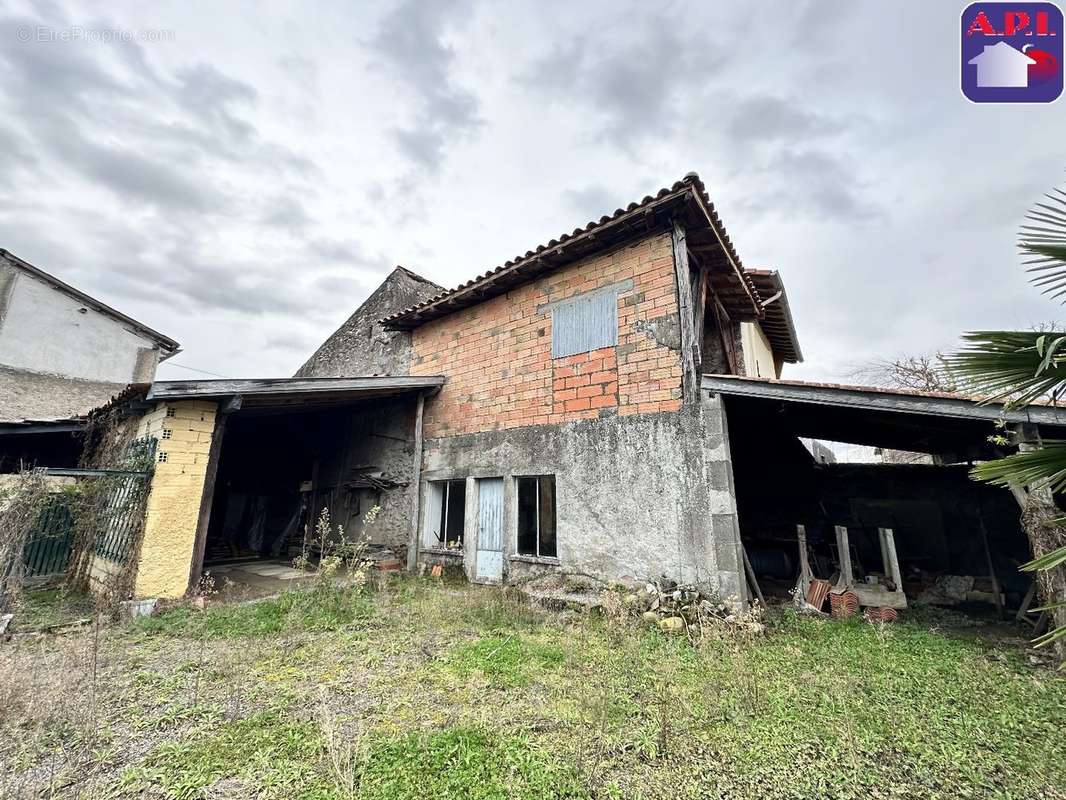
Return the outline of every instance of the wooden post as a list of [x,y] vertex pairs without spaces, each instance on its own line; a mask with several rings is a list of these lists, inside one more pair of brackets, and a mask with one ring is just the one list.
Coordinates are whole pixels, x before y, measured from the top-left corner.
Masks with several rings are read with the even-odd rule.
[[895,545],[894,540],[894,531],[890,528],[879,528],[879,534],[881,541],[882,551],[885,555],[885,561],[884,566],[886,572],[891,579],[897,592],[902,592],[902,577]]
[[809,562],[809,557],[805,527],[804,525],[796,524],[800,569],[800,573],[797,588],[797,592],[801,597],[805,597],[811,581],[814,577]]
[[741,548],[745,570],[748,578],[753,589],[761,604],[765,606],[766,602],[758,582],[746,551],[746,547],[741,542]]
[[695,319],[688,254],[686,232],[680,221],[674,220],[672,231],[672,242],[679,307],[679,317],[681,340],[682,384],[682,401],[686,406],[694,402],[698,402],[698,389],[695,362],[695,340],[694,331]]
[[423,392],[418,394],[416,406],[414,424],[414,451],[411,484],[414,488],[411,507],[411,517],[407,558],[407,568],[409,573],[414,574],[417,568],[420,534],[419,518],[421,493],[421,466],[423,454],[423,416],[425,396]]
[[997,610],[998,617],[1002,619],[1004,616],[1004,600],[1000,584],[995,569],[982,512],[982,507],[979,501],[978,508],[978,521],[983,547],[991,581],[994,595],[994,600]]
[[841,575],[838,582],[840,590],[844,590],[853,586],[854,582],[852,567],[850,556],[848,532],[847,528],[843,526],[834,526],[836,536]]

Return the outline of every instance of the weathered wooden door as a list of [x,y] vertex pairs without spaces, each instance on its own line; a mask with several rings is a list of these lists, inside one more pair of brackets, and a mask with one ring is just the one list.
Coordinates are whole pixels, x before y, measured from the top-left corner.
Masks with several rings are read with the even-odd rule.
[[478,480],[479,494],[478,535],[476,552],[475,577],[478,582],[497,583],[502,581],[503,560],[503,478],[487,478]]

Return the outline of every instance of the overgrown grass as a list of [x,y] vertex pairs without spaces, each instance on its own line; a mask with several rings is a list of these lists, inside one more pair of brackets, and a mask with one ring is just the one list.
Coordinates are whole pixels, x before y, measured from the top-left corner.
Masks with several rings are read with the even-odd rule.
[[565,651],[556,643],[545,643],[515,634],[504,636],[491,636],[457,647],[450,655],[445,663],[461,677],[478,671],[496,685],[514,687],[529,685],[540,673],[559,667],[565,659]]
[[[182,609],[107,632],[97,659],[98,678],[72,687],[79,701],[66,711],[59,669],[70,675],[72,654],[92,655],[87,640],[62,652],[0,653],[0,678],[38,673],[37,686],[53,688],[48,714],[26,702],[13,720],[0,716],[0,766],[0,797],[16,777],[38,788],[92,781],[99,796],[194,798],[450,798],[599,797],[636,798],[779,797],[783,798],[1066,797],[1066,677],[1031,665],[1023,641],[984,640],[978,631],[950,637],[920,618],[885,627],[804,619],[786,613],[771,620],[768,636],[710,636],[697,646],[652,628],[614,625],[597,618],[546,615],[497,590],[405,580],[377,594],[347,592],[298,594],[247,606],[219,606],[204,612]],[[98,717],[91,736],[84,719]]]
[[354,591],[315,590],[304,593],[289,592],[275,598],[241,604],[210,606],[204,613],[182,606],[165,611],[155,616],[142,618],[134,623],[134,628],[144,634],[169,636],[202,635],[213,638],[229,638],[274,636],[285,632],[327,632],[365,621],[373,615],[373,604],[363,593]]
[[91,597],[83,593],[54,588],[26,591],[21,595],[12,624],[12,631],[28,631],[69,624],[90,617],[93,612],[93,603]]

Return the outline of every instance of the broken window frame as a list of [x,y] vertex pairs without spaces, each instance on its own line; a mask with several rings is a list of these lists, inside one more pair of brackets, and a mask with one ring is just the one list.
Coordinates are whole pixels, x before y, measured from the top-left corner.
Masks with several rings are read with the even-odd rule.
[[[515,553],[519,556],[554,560],[558,558],[558,529],[557,520],[558,502],[555,475],[524,475],[515,477],[516,525]],[[523,549],[523,523],[522,490],[523,484],[529,485],[529,481],[533,483],[536,502],[532,517],[534,528],[532,532],[532,548]],[[545,552],[543,536],[544,510],[541,505],[544,494],[541,488],[541,481],[550,482],[550,492],[551,506],[550,511],[551,525],[550,552]]]
[[[429,494],[427,501],[426,514],[427,546],[458,551],[463,549],[466,518],[466,479],[450,479],[446,480],[428,482]],[[453,514],[457,509],[457,517]]]

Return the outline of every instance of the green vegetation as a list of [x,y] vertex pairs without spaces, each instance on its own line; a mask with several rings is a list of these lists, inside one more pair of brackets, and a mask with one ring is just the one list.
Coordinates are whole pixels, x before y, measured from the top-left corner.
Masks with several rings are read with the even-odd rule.
[[[995,485],[1017,489],[1024,487],[1030,493],[1023,524],[1035,558],[1021,569],[1042,572],[1042,593],[1055,625],[1036,641],[1041,646],[1055,642],[1058,652],[1066,657],[1066,523],[1052,499],[1052,493],[1066,490],[1066,443],[1049,441],[1027,452],[1024,448],[1011,455],[978,464],[972,472],[975,478]],[[959,377],[962,387],[975,394],[1004,403],[1004,409],[1023,409],[1034,403],[1060,400],[1066,393],[1066,336],[1056,322],[1047,330],[1042,328],[1025,331],[980,331],[964,334],[965,349],[946,360],[947,367]],[[1019,244],[1031,282],[1045,294],[1066,304],[1066,191],[1056,188],[1033,206],[1019,232]],[[1003,446],[1010,443],[1005,424],[1002,431],[990,438]]]
[[13,630],[29,631],[70,624],[91,617],[93,610],[92,599],[85,594],[61,589],[47,589],[22,593],[13,624]]
[[206,613],[198,613],[185,606],[170,609],[151,617],[142,618],[136,621],[135,628],[143,633],[173,636],[206,636],[210,638],[236,638],[258,636],[270,636],[293,631],[314,632],[333,631],[368,619],[373,614],[373,605],[367,598],[356,592],[348,592],[315,590],[307,593],[289,592],[278,597],[250,603],[212,606]]
[[542,672],[556,667],[564,661],[565,653],[558,645],[541,643],[513,634],[505,636],[490,636],[456,648],[449,656],[447,663],[460,677],[479,672],[497,686],[527,686]]
[[[484,798],[929,797],[1066,797],[1066,676],[1033,664],[1023,637],[987,639],[972,628],[955,635],[950,620],[909,613],[894,627],[799,618],[789,612],[771,618],[767,635],[712,633],[697,644],[630,621],[537,612],[500,590],[403,580],[376,593],[322,589],[251,605],[180,609],[101,634],[93,683],[91,633],[53,638],[46,651],[0,649],[0,765],[0,794],[77,785],[83,797],[252,798]],[[56,764],[46,776],[38,767],[46,757]]]

